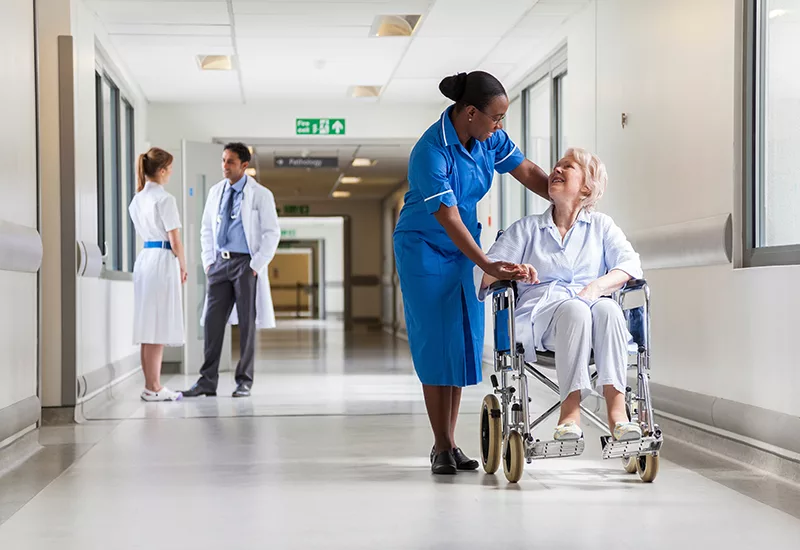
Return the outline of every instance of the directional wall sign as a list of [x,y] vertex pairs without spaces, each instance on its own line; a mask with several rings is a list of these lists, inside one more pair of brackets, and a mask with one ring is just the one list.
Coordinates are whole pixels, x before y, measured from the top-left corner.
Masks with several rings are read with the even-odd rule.
[[346,131],[346,126],[345,119],[339,118],[323,118],[319,119],[299,118],[296,121],[296,135],[345,135]]
[[275,157],[274,164],[275,168],[338,168],[338,157]]

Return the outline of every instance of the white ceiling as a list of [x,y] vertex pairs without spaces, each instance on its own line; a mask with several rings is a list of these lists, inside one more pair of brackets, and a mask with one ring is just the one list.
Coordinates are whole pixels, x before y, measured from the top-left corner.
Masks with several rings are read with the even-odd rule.
[[[442,77],[456,72],[483,69],[502,79],[549,52],[537,51],[537,47],[568,18],[586,5],[588,0],[309,0],[85,0],[104,26],[126,66],[151,102],[254,102],[280,99],[346,101],[351,85],[384,86],[380,103],[442,103],[437,86]],[[368,34],[376,15],[421,14],[423,18],[412,37],[370,38]],[[236,55],[238,69],[227,72],[199,71],[196,55]],[[509,89],[516,83],[503,81]]]

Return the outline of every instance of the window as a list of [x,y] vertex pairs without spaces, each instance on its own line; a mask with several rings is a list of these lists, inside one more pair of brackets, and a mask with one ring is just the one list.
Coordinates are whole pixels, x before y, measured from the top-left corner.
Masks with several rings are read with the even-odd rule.
[[[524,215],[524,194],[527,190],[510,174],[503,174],[501,181],[501,213],[500,226],[505,229]],[[524,152],[524,147],[522,140],[524,127],[522,118],[521,99],[518,97],[510,103],[504,123],[505,128],[511,140]]]
[[797,53],[800,49],[800,0],[748,0],[746,23],[745,117],[744,128],[745,142],[744,253],[744,266],[799,264],[800,259],[800,166],[794,158],[800,147],[800,73],[797,69]]
[[[523,92],[526,108],[525,122],[526,144],[526,156],[548,173],[568,147],[568,141],[565,135],[565,91],[568,85],[567,60],[567,51],[565,45],[552,55],[533,72],[528,80],[532,84]],[[530,191],[526,191],[525,211],[529,215],[543,213],[549,206],[548,202]]]
[[[552,87],[550,78],[544,77],[526,91],[527,103],[526,123],[527,123],[526,157],[546,171],[554,164],[552,158]],[[546,210],[549,205],[547,201],[526,189],[526,211],[528,215],[538,214]]]
[[96,85],[97,173],[98,207],[98,245],[106,256],[106,271],[132,271],[135,251],[135,234],[126,211],[134,192],[135,170],[133,131],[133,109],[111,77],[103,72],[97,72],[95,80]]

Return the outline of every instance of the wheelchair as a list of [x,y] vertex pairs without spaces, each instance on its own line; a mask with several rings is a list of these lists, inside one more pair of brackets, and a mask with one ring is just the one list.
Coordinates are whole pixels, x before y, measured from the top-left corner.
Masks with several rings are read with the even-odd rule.
[[[576,441],[541,441],[532,437],[532,430],[561,407],[559,386],[543,373],[539,367],[555,368],[555,353],[536,350],[536,363],[525,362],[523,345],[517,342],[514,323],[517,291],[516,283],[509,281],[496,281],[490,288],[493,307],[494,357],[494,373],[490,376],[494,391],[483,399],[480,417],[480,438],[481,460],[486,473],[495,474],[502,460],[505,476],[509,482],[516,483],[521,479],[525,462],[530,463],[534,460],[577,456],[583,453],[585,445],[583,437]],[[650,355],[650,290],[645,280],[636,279],[629,282],[612,297],[622,308],[631,334],[638,348],[637,353],[628,353],[628,370],[636,369],[637,375],[636,391],[627,386],[625,395],[626,411],[630,420],[639,423],[642,430],[642,439],[634,441],[616,441],[609,435],[601,436],[602,459],[622,459],[624,470],[629,474],[637,473],[643,482],[653,482],[659,470],[659,454],[663,441],[663,435],[654,418],[649,387]],[[531,423],[528,384],[529,375],[541,382],[559,396],[558,401]],[[608,424],[582,404],[581,411],[587,419],[606,433],[610,433]],[[591,374],[592,383],[597,379],[598,373],[595,369]]]

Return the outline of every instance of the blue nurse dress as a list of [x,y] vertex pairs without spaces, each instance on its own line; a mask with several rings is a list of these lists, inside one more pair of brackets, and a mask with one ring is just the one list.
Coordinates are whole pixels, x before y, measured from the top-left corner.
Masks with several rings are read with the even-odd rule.
[[484,328],[484,305],[477,299],[473,279],[473,263],[459,250],[433,215],[442,206],[457,206],[464,224],[480,247],[481,228],[477,216],[477,205],[491,187],[494,172],[507,173],[518,167],[525,157],[503,130],[498,130],[485,142],[471,140],[469,150],[461,144],[450,118],[451,106],[441,115],[440,119],[425,132],[413,149],[409,163],[409,187],[393,237],[396,262],[403,298],[407,330],[414,367],[421,382],[426,385],[463,387],[480,383]]

